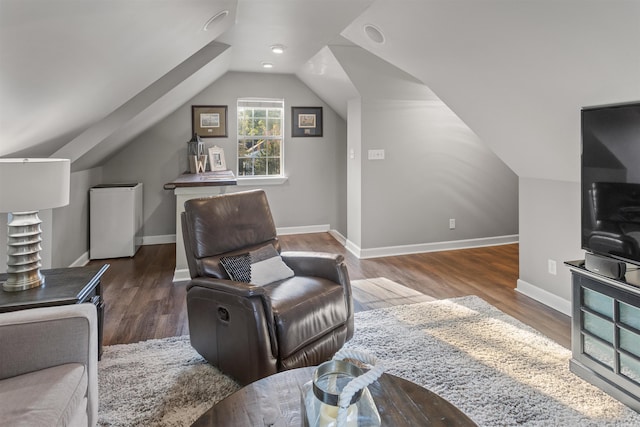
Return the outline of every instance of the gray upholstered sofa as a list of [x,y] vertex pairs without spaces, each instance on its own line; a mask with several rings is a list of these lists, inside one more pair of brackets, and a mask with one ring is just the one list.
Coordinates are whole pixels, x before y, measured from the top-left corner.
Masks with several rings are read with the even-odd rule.
[[96,309],[94,304],[81,304],[31,309],[0,314],[0,426],[95,426],[97,422],[98,399],[97,370],[97,328]]

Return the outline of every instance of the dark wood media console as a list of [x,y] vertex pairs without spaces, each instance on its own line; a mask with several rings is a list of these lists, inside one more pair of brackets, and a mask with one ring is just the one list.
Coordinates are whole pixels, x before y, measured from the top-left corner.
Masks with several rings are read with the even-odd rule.
[[566,262],[572,273],[572,356],[570,363],[570,370],[582,378],[598,387],[636,411],[640,412],[640,270],[630,268],[622,280],[613,279],[585,270],[584,260]]

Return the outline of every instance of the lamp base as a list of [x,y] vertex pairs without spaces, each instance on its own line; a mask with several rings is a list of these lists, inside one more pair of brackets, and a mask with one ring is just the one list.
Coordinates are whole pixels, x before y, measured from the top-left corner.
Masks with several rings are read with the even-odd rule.
[[3,290],[10,292],[26,290],[44,285],[44,278],[40,272],[41,262],[40,254],[42,241],[40,224],[42,223],[36,211],[29,212],[10,213],[10,219],[8,223],[7,259],[7,271],[8,279],[3,285]]
[[45,282],[44,276],[38,271],[35,275],[32,274],[25,277],[19,277],[13,281],[8,280],[2,284],[3,290],[8,292],[12,292],[21,291],[37,287],[43,286]]

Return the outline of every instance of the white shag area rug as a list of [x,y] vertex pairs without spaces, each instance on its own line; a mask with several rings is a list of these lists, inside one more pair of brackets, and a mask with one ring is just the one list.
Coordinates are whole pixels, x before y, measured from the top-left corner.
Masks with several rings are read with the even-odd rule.
[[236,382],[209,364],[191,347],[188,336],[181,336],[162,339],[156,339],[133,344],[106,346],[98,366],[99,400],[99,410],[98,425],[103,426],[133,427],[188,426],[217,402],[240,388]]
[[[568,368],[570,352],[527,326],[496,309],[478,297],[470,296],[355,313],[355,335],[345,346],[375,354],[385,364],[388,372],[412,381],[437,393],[458,407],[481,426],[621,426],[640,425],[640,415],[571,373]],[[239,388],[235,382],[207,364],[190,346],[186,336],[133,344],[106,347],[99,368],[100,397],[99,424],[103,426],[188,426],[212,405]]]

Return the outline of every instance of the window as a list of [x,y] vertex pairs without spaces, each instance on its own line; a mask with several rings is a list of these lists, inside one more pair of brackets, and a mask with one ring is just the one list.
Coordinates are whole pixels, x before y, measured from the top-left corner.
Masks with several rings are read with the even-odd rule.
[[284,100],[278,99],[239,99],[237,108],[238,120],[238,176],[255,177],[266,176],[264,177],[283,176],[283,154]]

